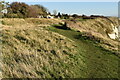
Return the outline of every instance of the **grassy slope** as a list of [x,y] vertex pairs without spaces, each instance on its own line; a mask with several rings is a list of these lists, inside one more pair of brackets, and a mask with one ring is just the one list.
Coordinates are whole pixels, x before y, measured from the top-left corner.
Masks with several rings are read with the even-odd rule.
[[86,36],[88,36],[92,38],[92,37],[94,37],[93,39],[99,40],[100,41],[100,45],[105,48],[115,52],[117,52],[118,48],[118,43],[120,43],[116,40],[118,39],[114,40],[110,39],[108,35],[108,33],[112,33],[113,31],[112,29],[113,25],[117,27],[118,27],[118,20],[116,17],[115,19],[111,17],[111,20],[104,18],[89,19],[88,20],[78,21],[76,23],[72,21],[67,21],[67,26],[71,28],[73,28],[81,32],[86,33]]
[[92,41],[89,40],[82,37],[78,39],[79,38],[74,37],[81,34],[80,32],[77,32],[73,30],[68,30],[60,29],[53,27],[49,27],[48,31],[49,30],[56,32],[65,36],[71,39],[76,42],[76,45],[78,45],[78,54],[83,56],[85,61],[84,61],[87,66],[87,69],[83,71],[85,71],[87,76],[85,77],[95,77],[99,78],[103,77],[104,78],[109,77],[110,79],[110,77],[114,78],[118,77],[118,60],[120,59],[109,51],[107,51],[100,47]]
[[[2,66],[3,73],[3,77],[20,77],[18,78],[25,77],[29,77],[34,78],[32,77],[43,78],[49,78],[54,77],[52,78],[59,77],[74,77],[75,73],[74,75],[71,74],[76,72],[76,70],[71,70],[75,68],[75,63],[72,63],[76,60],[73,58],[76,53],[74,42],[70,40],[65,37],[55,33],[46,31],[46,30],[39,28],[34,28],[30,29],[24,30],[19,29],[3,30],[2,38],[3,36],[2,43],[3,41],[2,45],[3,67]],[[82,59],[80,62],[82,63]],[[81,77],[83,76],[81,75],[80,75]]]
[[[4,39],[1,39],[3,43],[2,44],[3,62],[3,66],[2,71],[3,69],[3,77],[31,77],[52,78],[68,77],[75,78],[80,78],[78,77],[85,78],[117,78],[118,76],[118,72],[117,74],[118,68],[118,60],[119,58],[110,52],[98,47],[98,45],[88,39],[85,40],[83,37],[79,38],[77,37],[80,33],[73,30],[68,30],[58,29],[54,27],[50,26],[52,27],[47,28],[47,32],[44,28],[36,27],[26,27],[30,25],[31,24],[27,24],[22,27],[19,27],[21,25],[17,25],[19,28],[13,28],[6,29],[2,31],[2,38]],[[27,28],[22,28],[25,27]],[[55,34],[58,33],[60,34]]]

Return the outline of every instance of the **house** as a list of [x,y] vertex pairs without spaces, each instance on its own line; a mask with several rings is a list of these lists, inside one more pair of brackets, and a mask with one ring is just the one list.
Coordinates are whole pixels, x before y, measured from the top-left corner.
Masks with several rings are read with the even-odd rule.
[[8,10],[7,12],[7,9],[5,9],[1,11],[2,13],[7,14]]
[[53,19],[54,17],[55,16],[47,15],[48,20],[49,19]]
[[44,16],[43,15],[39,15],[36,17],[40,18],[44,18]]

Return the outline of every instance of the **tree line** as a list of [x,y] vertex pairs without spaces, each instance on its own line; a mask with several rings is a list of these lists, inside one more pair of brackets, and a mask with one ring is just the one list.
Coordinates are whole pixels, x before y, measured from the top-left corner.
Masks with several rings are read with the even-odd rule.
[[[43,16],[45,19],[47,15],[51,15],[51,14],[48,10],[48,9],[41,5],[29,5],[25,3],[21,2],[14,2],[10,4],[8,2],[2,1],[0,3],[1,10],[0,8],[0,16],[1,14],[3,18],[37,18],[39,16]],[[59,11],[58,14],[56,10],[54,10],[53,12],[54,14],[52,15],[56,18],[68,19],[69,17],[69,15],[67,14],[61,14]],[[7,13],[3,12],[6,10],[7,10]]]
[[[48,13],[48,9],[41,5],[29,5],[22,2],[14,2],[10,4],[3,1],[1,1],[0,4],[1,9],[0,10],[0,15],[1,13],[2,17],[13,18],[28,18],[33,17],[34,18],[38,17],[38,15],[46,16]],[[7,10],[7,13],[5,13],[5,10]]]
[[[48,16],[46,15],[51,15],[51,14],[48,10],[48,9],[41,5],[29,5],[25,3],[21,2],[12,2],[10,5],[9,3],[4,1],[0,1],[0,17],[7,18],[38,18],[36,17],[41,16],[45,18]],[[97,15],[98,16],[94,15],[88,16],[84,15],[80,16],[76,14],[71,15],[65,14],[62,13],[61,15],[61,13],[56,11],[55,9],[53,12],[53,14],[54,18],[69,19],[70,19],[71,16],[73,19],[79,18],[88,19],[93,19],[97,17],[103,17],[105,16],[101,16]]]

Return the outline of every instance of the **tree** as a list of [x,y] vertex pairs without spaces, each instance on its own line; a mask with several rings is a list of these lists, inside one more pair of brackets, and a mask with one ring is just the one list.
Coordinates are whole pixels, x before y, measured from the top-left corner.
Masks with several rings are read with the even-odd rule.
[[46,14],[51,15],[51,13],[49,12]]
[[61,18],[61,16],[60,11],[57,16],[60,18]]
[[56,17],[57,14],[57,10],[53,10],[53,13]]
[[[7,16],[11,15],[16,15],[20,18],[27,18],[29,14],[30,8],[28,7],[30,6],[24,3],[17,2],[13,2],[13,4],[12,2],[8,8],[8,15]],[[15,16],[11,16],[13,17]]]
[[9,2],[1,1],[0,2],[0,12],[5,9],[7,9],[8,5],[9,7]]
[[79,16],[77,14],[73,14],[72,17],[77,18]]
[[44,7],[41,5],[31,5],[30,8],[31,6],[30,14],[33,14],[34,12],[34,16],[36,13],[37,16],[40,15],[46,16],[48,13],[48,9]]
[[62,14],[62,16],[60,16],[64,19],[69,19],[69,15],[67,14]]
[[6,13],[7,15],[7,7],[9,6],[9,2],[1,1],[0,2],[0,17],[4,17],[5,15]]
[[29,10],[29,14],[28,17],[37,17],[39,15],[39,11],[37,6],[31,5],[29,8],[30,12]]
[[22,2],[14,2],[12,3],[7,7],[8,13],[7,12],[6,17],[10,17],[17,18],[15,17],[19,18],[23,18],[34,17],[35,19],[38,15],[42,15],[45,16],[49,13],[47,11],[49,10],[41,5],[30,5],[30,6]]

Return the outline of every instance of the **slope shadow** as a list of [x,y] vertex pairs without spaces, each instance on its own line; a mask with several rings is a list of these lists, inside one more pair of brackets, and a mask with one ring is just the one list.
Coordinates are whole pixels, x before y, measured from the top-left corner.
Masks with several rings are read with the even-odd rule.
[[66,22],[65,24],[54,25],[52,26],[59,29],[68,30],[72,30],[68,27],[67,26]]

